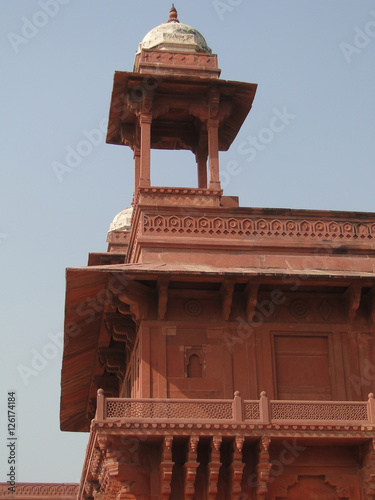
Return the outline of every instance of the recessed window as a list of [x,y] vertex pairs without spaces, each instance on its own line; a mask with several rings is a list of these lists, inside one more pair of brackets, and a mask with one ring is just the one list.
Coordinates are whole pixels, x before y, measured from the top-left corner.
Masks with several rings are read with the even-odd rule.
[[187,377],[190,378],[202,378],[202,365],[199,356],[196,354],[192,354],[189,356],[189,360],[187,366]]

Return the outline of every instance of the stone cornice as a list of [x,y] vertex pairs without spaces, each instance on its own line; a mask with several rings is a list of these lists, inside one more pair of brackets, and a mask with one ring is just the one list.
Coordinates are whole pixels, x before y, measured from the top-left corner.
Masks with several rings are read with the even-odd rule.
[[373,437],[374,429],[375,426],[369,425],[321,424],[310,423],[296,424],[256,424],[244,423],[240,424],[230,423],[219,423],[215,422],[207,423],[178,423],[174,422],[168,423],[161,422],[157,423],[154,421],[146,422],[143,418],[142,421],[101,421],[93,420],[91,426],[91,432],[95,432],[115,435],[119,432],[134,436],[159,436],[173,434],[173,436],[178,435],[189,435],[194,434],[210,436],[215,435],[225,435],[232,436],[236,434],[255,438],[266,434],[272,437],[305,437],[324,438],[329,437],[334,438],[345,439],[360,438],[365,440]]

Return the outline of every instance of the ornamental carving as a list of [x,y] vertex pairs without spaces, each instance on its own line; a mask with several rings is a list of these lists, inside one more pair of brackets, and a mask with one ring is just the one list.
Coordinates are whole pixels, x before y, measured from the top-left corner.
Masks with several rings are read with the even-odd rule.
[[[15,494],[17,497],[22,496],[28,497],[29,496],[45,496],[49,497],[53,496],[60,497],[66,497],[70,496],[76,498],[79,490],[79,484],[23,484],[17,483],[15,490]],[[10,494],[8,489],[9,485],[0,485],[0,497],[9,497],[14,495]]]
[[236,218],[176,216],[165,216],[161,215],[153,216],[145,217],[143,229],[145,233],[172,233],[183,236],[189,235],[222,236],[230,235],[238,237],[254,236],[292,238],[305,239],[303,238],[327,239],[345,242],[353,240],[363,240],[372,241],[375,237],[375,224],[363,222],[310,221],[267,219]]
[[292,301],[289,308],[291,313],[295,318],[299,319],[303,319],[307,316],[309,311],[308,304],[304,301],[300,299],[295,299],[297,300]]
[[111,399],[106,402],[107,407],[106,414],[108,418],[123,418],[127,419],[131,418],[162,419],[168,418],[169,419],[193,419],[206,420],[217,419],[232,420],[232,402],[194,402],[190,401],[150,402],[140,402],[128,400],[115,399]]
[[354,404],[346,403],[321,403],[317,402],[311,403],[304,402],[304,403],[271,402],[271,418],[274,420],[321,420],[344,421],[368,421],[368,416],[367,403],[358,403]]
[[328,301],[326,300],[328,299],[323,299],[319,305],[318,308],[322,316],[325,321],[329,321],[328,320],[332,312],[332,307]]
[[202,307],[199,301],[195,300],[192,299],[192,300],[187,301],[184,306],[185,312],[190,315],[193,316],[198,316],[201,312]]

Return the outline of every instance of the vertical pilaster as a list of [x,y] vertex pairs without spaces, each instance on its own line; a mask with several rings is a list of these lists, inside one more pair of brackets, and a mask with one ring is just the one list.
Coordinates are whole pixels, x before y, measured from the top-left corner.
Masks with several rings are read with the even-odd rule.
[[220,457],[220,448],[222,440],[221,436],[214,436],[211,443],[211,454],[210,461],[208,464],[208,493],[207,500],[216,500],[217,495],[218,491],[218,485],[219,471],[221,466]]
[[160,500],[167,500],[170,498],[171,490],[172,472],[174,464],[172,460],[172,451],[173,437],[165,436],[162,445],[162,459],[160,465]]
[[151,135],[151,131],[152,115],[149,113],[142,113],[140,116],[141,140],[140,157],[140,180],[139,185],[143,187],[150,187],[150,165]]
[[184,500],[193,500],[195,489],[196,472],[199,465],[197,461],[197,449],[199,438],[191,435],[188,442],[187,459],[184,465],[185,476],[184,493]]

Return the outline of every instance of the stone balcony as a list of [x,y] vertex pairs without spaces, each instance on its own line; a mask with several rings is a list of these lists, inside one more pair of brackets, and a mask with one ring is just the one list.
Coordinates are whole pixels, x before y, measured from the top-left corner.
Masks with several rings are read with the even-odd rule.
[[[237,499],[245,490],[249,496],[242,498],[264,498],[273,462],[270,457],[269,446],[282,447],[297,457],[300,450],[305,450],[313,438],[315,447],[330,442],[332,447],[338,445],[337,450],[358,446],[365,450],[372,439],[375,422],[375,398],[371,393],[367,402],[333,401],[302,401],[270,400],[263,391],[259,400],[243,400],[237,391],[233,399],[208,400],[107,398],[99,389],[96,416],[92,422],[90,435],[78,498],[138,499],[201,498],[216,499],[218,490],[226,490],[226,498]],[[204,495],[196,496],[204,482],[206,488]]]
[[260,400],[243,400],[237,391],[233,400],[221,399],[204,400],[200,399],[160,399],[106,398],[99,390],[97,412],[95,422],[105,422],[110,428],[124,422],[127,427],[130,423],[155,428],[160,426],[173,425],[178,428],[196,426],[200,428],[211,426],[227,428],[239,425],[241,429],[248,426],[258,426],[269,428],[287,428],[291,426],[295,429],[302,425],[303,429],[311,426],[316,429],[325,428],[329,429],[349,426],[362,429],[368,427],[370,431],[375,424],[375,403],[374,396],[370,393],[368,402],[332,401],[311,401],[269,400],[265,392],[261,394]]

